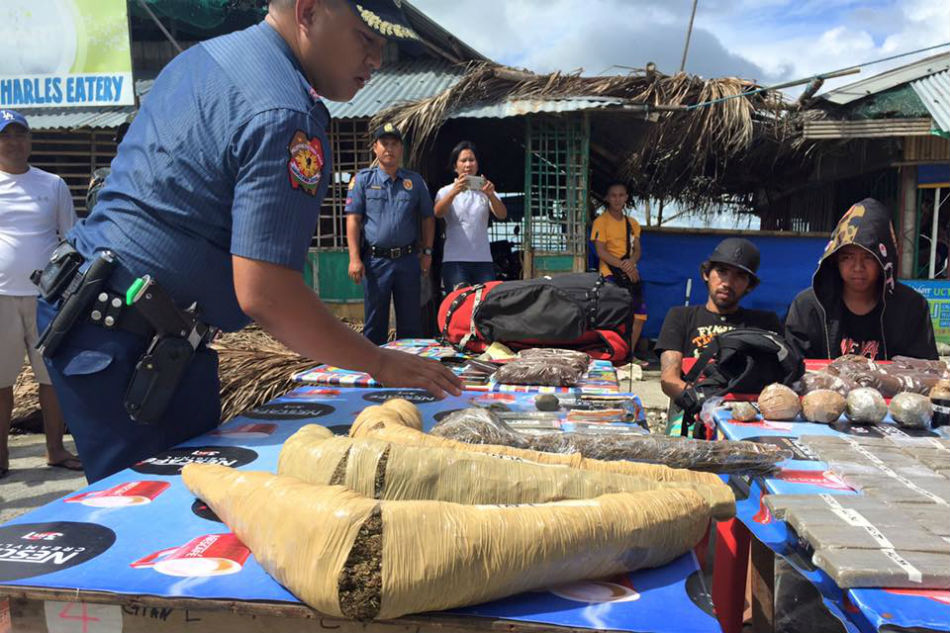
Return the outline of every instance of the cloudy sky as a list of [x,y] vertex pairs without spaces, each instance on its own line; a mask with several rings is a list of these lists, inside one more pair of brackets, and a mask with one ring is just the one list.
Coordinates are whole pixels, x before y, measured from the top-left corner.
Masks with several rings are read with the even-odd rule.
[[[950,1],[940,0],[699,0],[686,68],[687,72],[708,77],[736,75],[768,84],[791,80],[950,41]],[[679,68],[692,0],[482,0],[465,4],[443,0],[412,0],[415,6],[485,55],[504,64],[540,72],[583,69],[584,74],[610,74],[627,72],[626,67],[642,67],[649,61],[655,62],[659,70],[671,74]],[[866,68],[861,74],[825,83],[827,87],[848,83],[915,59],[950,50],[946,47],[924,54]]]

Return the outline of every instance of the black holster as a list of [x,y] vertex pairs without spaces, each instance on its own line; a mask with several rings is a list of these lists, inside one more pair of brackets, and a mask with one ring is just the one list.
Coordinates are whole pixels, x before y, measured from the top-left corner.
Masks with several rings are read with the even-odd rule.
[[197,305],[185,310],[179,309],[165,290],[146,275],[143,286],[131,300],[132,304],[154,329],[155,333],[146,352],[138,362],[126,392],[124,404],[127,412],[134,421],[144,424],[151,424],[159,421],[171,401],[183,376],[199,345],[210,342],[217,330],[206,325],[197,318]]

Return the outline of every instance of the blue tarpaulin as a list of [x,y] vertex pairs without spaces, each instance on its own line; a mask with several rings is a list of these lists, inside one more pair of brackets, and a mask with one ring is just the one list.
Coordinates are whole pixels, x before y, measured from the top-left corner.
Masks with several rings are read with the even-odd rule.
[[[707,299],[707,289],[700,275],[699,266],[726,235],[719,234],[643,231],[641,238],[643,253],[639,267],[644,281],[644,291],[649,317],[644,328],[643,337],[657,338],[667,311],[672,307],[684,305],[688,278],[693,280],[689,301],[690,306],[705,303]],[[761,253],[761,263],[758,273],[763,282],[741,302],[744,307],[756,309],[774,310],[783,321],[789,305],[798,292],[808,287],[828,237],[790,236],[757,236],[743,235],[758,247]]]

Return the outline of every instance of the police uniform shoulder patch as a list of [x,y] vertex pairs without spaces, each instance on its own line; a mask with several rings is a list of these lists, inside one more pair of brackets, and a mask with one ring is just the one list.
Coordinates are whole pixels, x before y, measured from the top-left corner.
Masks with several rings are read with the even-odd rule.
[[403,180],[403,185],[405,190],[410,191],[413,189],[413,183],[411,179],[407,178]]
[[288,161],[288,169],[291,185],[294,189],[300,189],[312,196],[316,195],[322,175],[322,169],[325,163],[323,147],[319,138],[315,137],[308,138],[307,134],[299,129],[293,136],[288,146],[288,150],[290,157]]
[[351,191],[355,188],[357,175],[355,175],[351,177],[351,178],[348,185],[348,191]]

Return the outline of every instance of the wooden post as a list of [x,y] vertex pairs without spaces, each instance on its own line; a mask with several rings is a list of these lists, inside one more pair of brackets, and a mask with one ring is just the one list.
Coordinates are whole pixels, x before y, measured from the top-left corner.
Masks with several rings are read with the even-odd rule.
[[898,249],[900,253],[899,269],[898,273],[901,278],[909,278],[914,276],[915,268],[915,238],[917,230],[917,185],[916,181],[917,173],[916,166],[910,165],[900,167],[900,182],[901,192],[900,203]]

